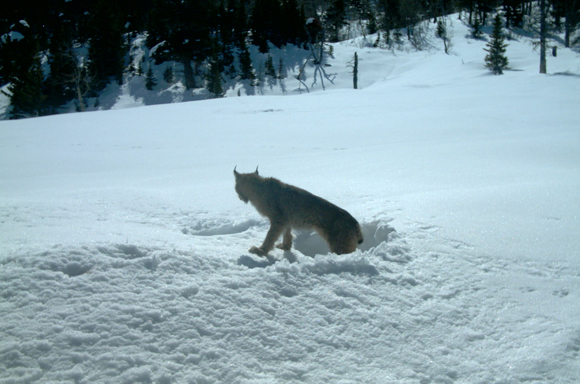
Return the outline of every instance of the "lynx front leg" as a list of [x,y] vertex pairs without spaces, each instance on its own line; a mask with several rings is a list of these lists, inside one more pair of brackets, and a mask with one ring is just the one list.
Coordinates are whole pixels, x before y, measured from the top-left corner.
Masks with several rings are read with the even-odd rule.
[[279,248],[283,250],[288,251],[290,250],[292,246],[293,238],[291,231],[291,227],[287,227],[285,231],[284,232],[283,238],[283,242],[276,245]]
[[271,249],[273,248],[275,241],[279,238],[283,231],[285,226],[283,224],[272,222],[269,230],[263,243],[260,247],[252,247],[248,252],[261,256],[266,256]]

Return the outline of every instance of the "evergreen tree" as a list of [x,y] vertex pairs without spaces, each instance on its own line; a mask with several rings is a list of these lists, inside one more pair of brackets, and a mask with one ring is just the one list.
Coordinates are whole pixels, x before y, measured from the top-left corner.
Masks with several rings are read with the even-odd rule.
[[475,0],[456,0],[455,3],[459,10],[464,11],[468,13],[468,18],[467,23],[471,26],[473,22],[473,18],[475,7]]
[[500,1],[498,0],[475,0],[475,4],[477,12],[481,21],[482,25],[486,25],[487,19],[487,15],[493,11],[500,3]]
[[121,83],[124,65],[124,59],[127,52],[123,39],[124,23],[118,7],[118,3],[105,0],[97,0],[95,3],[90,15],[89,44],[89,68],[94,82],[94,86],[97,91],[102,90],[111,79]]
[[282,8],[281,26],[280,26],[282,37],[284,43],[298,44],[306,40],[304,26],[305,22],[305,18],[299,7],[297,0],[283,0],[282,4]]
[[150,91],[157,85],[157,81],[152,70],[151,64],[146,74],[145,85],[146,85],[146,89]]
[[380,21],[379,28],[386,33],[384,35],[387,44],[391,44],[391,31],[396,29],[401,28],[402,24],[401,7],[400,0],[379,0],[378,5],[380,11],[383,15]]
[[279,59],[278,72],[278,77],[276,77],[280,80],[284,80],[282,79],[286,78],[285,72],[285,68],[284,63],[282,58]]
[[506,23],[506,28],[514,27],[517,28],[521,28],[523,23],[523,17],[522,0],[503,0],[503,8],[505,13]]
[[377,32],[377,26],[376,21],[375,10],[373,4],[375,3],[368,0],[349,0],[349,6],[347,12],[351,21],[356,21],[361,27],[366,25],[366,28],[363,28],[363,33],[366,37],[366,33],[373,34]]
[[17,77],[13,78],[11,83],[8,88],[10,99],[10,104],[11,108],[10,112],[11,118],[35,117],[46,114],[46,104],[47,97],[44,91],[44,76],[42,71],[40,59],[37,54],[33,59],[31,64],[26,72]]
[[246,46],[246,42],[248,35],[248,25],[247,14],[244,2],[242,2],[239,0],[229,0],[228,9],[232,16],[232,38],[235,46],[242,50]]
[[46,81],[46,87],[48,99],[48,104],[53,111],[75,98],[75,93],[71,78],[77,69],[78,62],[72,53],[70,48],[59,47],[55,47],[52,54],[49,58],[50,69],[50,73]]
[[329,42],[338,42],[340,30],[348,23],[346,15],[346,11],[345,0],[334,0],[328,10],[326,14],[325,21],[325,26],[329,33]]
[[281,21],[282,17],[281,4],[279,0],[256,0],[251,18],[251,34],[253,44],[257,45],[262,53],[267,53],[269,49],[268,41],[278,47],[284,45],[281,28],[283,24]]
[[503,74],[503,70],[508,68],[508,60],[505,54],[507,45],[505,42],[505,37],[503,33],[502,19],[498,13],[494,18],[493,29],[490,40],[487,45],[488,46],[484,50],[488,53],[485,58],[486,67],[490,69],[494,74],[499,75]]
[[153,55],[157,65],[169,60],[176,61],[182,63],[186,89],[191,89],[196,87],[195,75],[192,63],[200,64],[208,57],[212,48],[211,35],[215,32],[210,23],[214,14],[213,1],[207,0],[155,0],[149,23],[149,33],[147,44],[149,48],[157,47]]
[[565,47],[570,47],[571,42],[571,38],[575,31],[577,31],[580,24],[580,0],[550,0],[552,7],[552,14],[555,20],[556,26],[561,31],[562,23],[561,19],[564,18],[563,26],[564,32],[564,43]]
[[219,45],[221,50],[221,66],[230,68],[233,65],[234,59],[233,49],[234,45],[234,34],[233,32],[234,16],[233,10],[230,10],[223,0],[222,0],[219,6],[216,10],[217,12],[215,18],[214,27],[217,31],[216,35],[217,41],[217,45]]
[[222,66],[217,55],[218,54],[213,54],[211,59],[209,62],[209,70],[207,76],[207,90],[211,93],[214,98],[218,98],[223,97],[224,93],[223,86],[223,82],[220,70]]
[[163,77],[164,81],[170,84],[172,84],[174,81],[174,75],[172,67],[167,67],[163,73]]
[[277,78],[276,71],[274,67],[272,56],[268,55],[265,66],[265,72],[266,76],[268,76],[274,79]]
[[240,53],[239,57],[240,65],[240,80],[250,80],[250,85],[253,86],[256,78],[253,67],[250,55],[248,48],[244,46],[244,47]]
[[473,18],[473,22],[471,26],[472,31],[471,31],[473,39],[480,39],[483,35],[482,29],[482,25],[480,21],[479,16],[475,15]]

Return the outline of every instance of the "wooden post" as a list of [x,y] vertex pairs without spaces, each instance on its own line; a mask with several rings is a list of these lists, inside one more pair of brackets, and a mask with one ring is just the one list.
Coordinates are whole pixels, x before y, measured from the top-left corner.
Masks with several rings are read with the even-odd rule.
[[355,53],[354,57],[353,76],[353,83],[354,89],[358,89],[358,56],[356,52]]

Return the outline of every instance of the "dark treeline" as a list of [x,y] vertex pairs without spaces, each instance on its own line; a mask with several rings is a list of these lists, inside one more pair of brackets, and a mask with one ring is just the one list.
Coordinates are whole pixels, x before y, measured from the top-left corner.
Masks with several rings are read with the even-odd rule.
[[[291,44],[306,48],[309,36],[304,27],[307,18],[317,17],[323,25],[326,41],[339,41],[345,25],[363,25],[367,33],[381,32],[378,37],[388,44],[394,40],[414,36],[416,23],[460,11],[464,12],[466,21],[475,26],[485,25],[489,14],[499,8],[503,10],[508,28],[521,28],[526,15],[532,15],[536,3],[522,0],[114,0],[45,0],[32,6],[24,2],[6,2],[0,14],[0,86],[9,83],[8,93],[11,98],[11,118],[56,114],[60,107],[74,100],[79,111],[85,110],[87,98],[95,98],[111,82],[123,83],[124,75],[134,72],[145,75],[141,69],[133,68],[130,52],[131,42],[138,36],[146,36],[146,45],[151,51],[151,62],[158,65],[170,60],[181,65],[183,83],[187,89],[206,88],[216,96],[220,96],[222,76],[253,81],[255,74],[248,50],[250,45],[255,45],[265,54],[271,46],[280,47]],[[566,32],[566,46],[579,23],[580,0],[549,0],[550,12],[556,30]],[[147,87],[153,87],[156,82],[149,67]],[[163,74],[169,79],[175,74]]]

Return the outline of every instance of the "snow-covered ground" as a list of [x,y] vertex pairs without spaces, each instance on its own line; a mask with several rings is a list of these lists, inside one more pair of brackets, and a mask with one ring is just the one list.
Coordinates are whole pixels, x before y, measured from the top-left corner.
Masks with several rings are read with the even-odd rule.
[[[509,42],[507,54],[513,70],[494,77],[484,68],[485,42],[465,38],[468,29],[455,19],[452,55],[444,54],[441,46],[420,52],[365,49],[363,39],[335,45],[328,72],[337,73],[334,85],[325,82],[328,90],[299,95],[242,97],[0,122],[0,383],[467,383],[576,383],[580,381],[580,107],[580,60],[575,52],[561,48],[556,58],[548,57],[548,75],[538,75],[539,58],[527,38]],[[232,171],[235,165],[240,172],[252,172],[258,164],[261,173],[300,186],[346,209],[362,223],[366,240],[355,254],[330,255],[320,239],[308,233],[299,233],[292,252],[274,251],[275,263],[246,252],[262,242],[269,224],[236,196]],[[360,58],[359,91],[352,90],[348,64],[356,50]],[[131,95],[119,98],[119,105],[130,106]],[[288,91],[299,86],[286,79]]]

